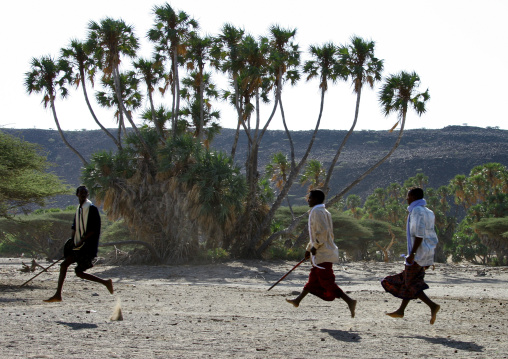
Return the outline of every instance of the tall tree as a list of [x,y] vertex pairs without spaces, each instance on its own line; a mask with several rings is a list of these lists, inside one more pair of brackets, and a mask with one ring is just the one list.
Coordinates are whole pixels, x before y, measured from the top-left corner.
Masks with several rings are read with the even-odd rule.
[[[122,101],[123,107],[130,115],[134,109],[138,109],[141,105],[142,96],[138,90],[139,82],[140,81],[136,76],[135,72],[131,71],[119,74],[120,92],[119,90]],[[123,129],[124,133],[126,133],[123,117],[124,113],[122,107],[118,101],[117,90],[113,78],[103,78],[101,82],[105,91],[96,91],[96,99],[101,106],[108,108],[116,108],[115,115],[119,125],[119,131]],[[118,136],[120,140],[120,133]]]
[[[196,73],[194,77],[198,88],[198,94],[197,98],[200,111],[199,116],[199,120],[197,124],[197,137],[201,142],[203,139],[203,131],[205,124],[205,103],[204,99],[205,85],[204,76],[205,78],[205,64],[209,62],[211,49],[213,42],[212,38],[207,36],[201,37],[194,32],[191,32],[188,42],[188,50],[186,56],[188,70],[195,70]],[[209,78],[212,74],[207,74]]]
[[183,107],[181,111],[182,117],[181,122],[184,122],[183,118],[190,118],[190,122],[187,122],[186,128],[193,127],[193,135],[201,141],[207,146],[213,138],[215,134],[219,132],[220,128],[218,122],[220,118],[220,112],[212,108],[212,101],[219,99],[219,93],[214,83],[211,82],[211,77],[210,73],[199,74],[197,71],[192,71],[187,78],[182,79],[182,85],[181,96],[186,102],[187,106]]
[[173,136],[176,136],[176,128],[179,114],[180,100],[179,91],[180,93],[180,84],[178,66],[179,68],[179,57],[185,55],[187,46],[187,41],[190,35],[191,31],[198,28],[198,22],[182,11],[176,11],[167,3],[161,6],[155,6],[153,10],[155,17],[155,22],[152,28],[148,32],[148,38],[156,44],[156,51],[161,60],[170,60],[171,68],[167,78],[170,85],[173,98],[172,107],[172,126]]
[[356,126],[359,114],[360,102],[363,87],[366,83],[372,90],[374,83],[381,80],[381,75],[383,68],[383,61],[375,57],[374,53],[375,45],[374,41],[367,41],[362,38],[357,36],[353,36],[349,44],[341,46],[338,50],[338,59],[334,69],[337,77],[348,78],[352,81],[353,91],[356,95],[355,115],[351,126],[338,149],[328,169],[326,178],[323,186],[325,193],[329,193],[329,185],[333,172],[335,166],[343,149]]
[[117,20],[107,17],[98,23],[94,21],[90,21],[88,25],[88,39],[86,43],[86,49],[92,53],[98,66],[103,72],[105,81],[112,77],[117,99],[121,112],[128,120],[146,151],[149,152],[148,146],[144,140],[132,118],[132,114],[125,108],[124,99],[122,98],[120,78],[120,65],[122,56],[126,56],[130,58],[135,58],[137,49],[139,48],[139,42],[134,33],[133,27],[127,24],[122,20]]
[[162,139],[166,137],[163,130],[163,124],[156,120],[156,112],[154,103],[153,98],[153,93],[157,84],[162,80],[163,74],[163,67],[161,62],[157,61],[140,58],[133,62],[133,65],[139,75],[145,84],[147,88],[147,96],[149,100],[150,105],[151,115],[152,122],[156,129]]
[[428,89],[424,92],[417,92],[420,82],[420,77],[414,72],[410,73],[403,71],[394,75],[389,75],[381,89],[379,96],[379,101],[386,117],[395,112],[398,116],[397,122],[391,129],[392,132],[400,123],[400,130],[394,145],[388,153],[349,185],[328,202],[330,205],[340,200],[342,196],[390,157],[399,145],[403,134],[408,110],[412,107],[419,116],[426,111],[426,104],[430,97]]
[[226,100],[229,97],[237,113],[237,123],[235,135],[232,146],[231,152],[231,156],[234,160],[242,123],[245,119],[244,116],[244,108],[242,98],[240,93],[238,80],[240,73],[244,66],[244,60],[240,55],[240,47],[244,37],[244,31],[235,27],[230,24],[225,24],[222,28],[220,34],[214,39],[214,43],[211,52],[212,66],[226,74],[230,80],[230,84],[234,91],[225,91],[224,96]]
[[98,119],[90,103],[86,87],[86,79],[89,79],[93,86],[94,82],[95,66],[93,59],[85,50],[84,43],[76,39],[72,39],[68,47],[61,49],[61,57],[69,61],[71,72],[69,75],[77,88],[81,85],[87,106],[94,120],[97,124],[113,141],[118,148],[121,148],[121,144],[102,124]]
[[55,99],[58,91],[63,99],[69,94],[66,86],[70,81],[70,67],[69,62],[63,59],[55,60],[50,56],[42,56],[40,59],[33,58],[31,62],[31,71],[25,74],[25,86],[26,90],[29,94],[36,93],[43,93],[43,98],[42,102],[45,108],[50,105],[58,131],[62,140],[69,149],[77,155],[84,165],[88,164],[85,159],[66,139],[60,126],[55,107]]

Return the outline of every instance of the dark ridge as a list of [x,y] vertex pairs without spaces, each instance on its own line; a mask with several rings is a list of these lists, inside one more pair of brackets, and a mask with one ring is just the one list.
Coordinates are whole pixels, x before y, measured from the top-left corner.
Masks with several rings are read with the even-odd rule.
[[[422,129],[405,131],[399,147],[389,159],[347,194],[359,194],[363,200],[378,187],[384,187],[394,182],[400,183],[421,171],[430,178],[428,186],[436,188],[447,184],[457,174],[468,174],[474,166],[492,162],[498,162],[508,167],[508,131],[504,130],[463,126],[450,126],[436,130]],[[356,131],[350,138],[334,171],[331,186],[331,195],[338,193],[389,151],[395,142],[398,133],[383,131]],[[79,186],[82,163],[63,143],[57,131],[33,129],[0,129],[6,133],[22,138],[27,141],[39,144],[46,153],[49,161],[55,164],[52,170],[72,186]],[[114,151],[117,147],[100,129],[91,131],[72,131],[64,132],[68,140],[87,160],[95,152],[102,150]],[[310,157],[324,162],[326,168],[347,131],[320,130]],[[260,148],[260,174],[264,172],[265,165],[269,162],[271,155],[279,151],[289,154],[289,145],[284,131],[267,131]],[[229,153],[235,132],[231,129],[223,129],[221,134],[217,136],[212,144],[213,148]],[[311,136],[311,131],[292,132],[298,159],[303,155]],[[75,204],[75,198],[71,196],[60,196],[49,206],[56,207],[64,207]],[[295,184],[291,193],[292,202],[301,202],[307,188]],[[242,137],[238,148],[236,161],[238,165],[243,167],[246,139]]]

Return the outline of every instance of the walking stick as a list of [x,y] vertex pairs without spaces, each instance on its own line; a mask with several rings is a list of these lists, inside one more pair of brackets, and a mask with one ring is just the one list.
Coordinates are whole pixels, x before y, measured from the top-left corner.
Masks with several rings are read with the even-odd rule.
[[270,290],[283,280],[285,278],[295,269],[307,259],[308,258],[304,258],[298,263],[290,270],[275,283],[266,291],[268,291]]
[[44,272],[46,271],[54,265],[59,262],[66,257],[63,257],[58,260],[52,263],[52,264],[45,268],[40,272],[30,279],[23,283],[23,284],[19,286],[22,287]]

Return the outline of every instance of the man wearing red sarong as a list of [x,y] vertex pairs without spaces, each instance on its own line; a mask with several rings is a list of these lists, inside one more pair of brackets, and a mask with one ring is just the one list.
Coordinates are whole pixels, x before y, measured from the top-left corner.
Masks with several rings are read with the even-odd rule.
[[440,306],[427,297],[423,291],[430,287],[424,282],[425,270],[434,263],[434,254],[438,239],[434,227],[435,217],[433,212],[429,209],[425,207],[426,203],[423,190],[420,188],[413,188],[408,191],[407,197],[408,209],[409,213],[407,223],[407,246],[408,254],[405,261],[405,268],[403,272],[395,275],[389,276],[383,279],[381,283],[385,290],[395,296],[402,299],[399,309],[394,312],[386,314],[394,318],[403,318],[406,307],[411,299],[420,299],[431,308],[431,317],[430,324],[434,324],[437,313],[440,309]]
[[353,318],[355,314],[356,300],[351,299],[347,294],[343,292],[335,282],[335,276],[332,267],[334,263],[338,262],[338,249],[334,242],[333,233],[333,226],[331,214],[326,209],[324,204],[325,196],[321,190],[311,190],[308,199],[308,205],[312,208],[309,215],[309,242],[306,249],[305,258],[311,259],[312,267],[308,281],[301,292],[296,299],[285,299],[290,303],[298,307],[302,299],[309,293],[313,294],[326,301],[332,301],[336,298],[341,298],[346,302]]

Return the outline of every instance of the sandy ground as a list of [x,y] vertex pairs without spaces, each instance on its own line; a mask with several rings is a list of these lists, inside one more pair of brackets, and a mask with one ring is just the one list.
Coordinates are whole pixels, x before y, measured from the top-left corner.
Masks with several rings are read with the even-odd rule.
[[[429,325],[430,311],[424,303],[412,300],[403,319],[393,319],[383,313],[397,309],[400,301],[383,291],[378,281],[383,277],[401,271],[401,263],[349,263],[335,266],[338,285],[358,301],[356,318],[352,319],[344,301],[324,302],[310,294],[297,309],[284,301],[299,292],[308,277],[309,265],[305,263],[294,271],[287,279],[270,291],[268,287],[295,264],[291,262],[234,261],[221,264],[194,266],[95,266],[89,273],[114,280],[115,294],[111,295],[99,284],[83,281],[70,272],[64,288],[64,301],[60,303],[45,303],[41,301],[54,293],[59,267],[55,266],[25,287],[18,287],[34,273],[20,273],[21,259],[0,259],[0,358],[324,358],[508,358],[508,300],[508,267],[488,268],[479,266],[438,264],[434,271],[428,271],[426,280],[430,287],[425,293],[442,306],[434,325]],[[111,316],[119,300],[124,321],[110,321]]]

